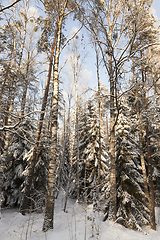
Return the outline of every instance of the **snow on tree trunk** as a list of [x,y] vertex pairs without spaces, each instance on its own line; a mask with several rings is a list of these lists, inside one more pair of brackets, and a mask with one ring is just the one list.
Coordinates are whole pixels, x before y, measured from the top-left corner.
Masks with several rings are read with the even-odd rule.
[[151,154],[150,139],[148,125],[148,121],[147,119],[146,128],[146,133],[147,143],[147,147],[148,157],[147,155],[148,161],[148,172],[149,186],[149,190],[150,196],[149,200],[150,210],[150,219],[151,229],[156,230],[155,215],[155,206],[154,202],[155,202],[154,196],[153,179],[153,170]]
[[0,218],[1,216],[1,199],[2,195],[1,197],[2,193],[2,189],[3,179],[3,160],[1,156],[1,153],[0,155]]
[[40,117],[38,125],[36,134],[35,145],[33,151],[33,155],[32,159],[31,164],[28,170],[29,171],[28,174],[27,180],[24,193],[24,196],[21,204],[20,211],[23,215],[26,212],[29,199],[30,195],[30,190],[32,182],[34,175],[34,168],[36,164],[37,160],[37,150],[39,143],[40,138],[43,125],[44,116],[47,103],[49,88],[51,76],[52,66],[54,53],[55,49],[57,34],[57,29],[56,27],[55,34],[52,49],[52,51],[50,61],[48,74],[47,79],[47,81],[43,98]]
[[[115,84],[113,75],[112,56],[110,52],[109,54],[109,72],[110,90],[110,158],[111,164],[110,173],[111,195],[111,199],[109,213],[109,217],[113,220],[117,219],[116,218],[117,206],[116,185],[116,174],[115,155],[115,112]],[[109,8],[109,15],[108,19],[109,29],[109,37],[110,45],[112,42],[112,35],[111,16],[111,3],[110,1]]]
[[148,188],[147,179],[147,175],[144,156],[143,150],[142,147],[143,149],[142,142],[142,133],[140,133],[141,137],[140,135],[140,154],[141,164],[143,176],[144,186],[145,195],[148,201],[149,201],[149,195]]
[[22,97],[21,108],[20,113],[21,117],[24,116],[24,112],[26,103],[26,101],[28,86],[29,82],[28,81],[29,74],[30,60],[30,51],[29,49],[27,63],[25,78],[25,82],[23,88],[23,93]]

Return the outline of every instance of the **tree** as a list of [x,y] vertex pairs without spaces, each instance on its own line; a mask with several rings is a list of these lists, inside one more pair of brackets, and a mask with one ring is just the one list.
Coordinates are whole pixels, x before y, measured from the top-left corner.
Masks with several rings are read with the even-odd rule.
[[[5,159],[4,166],[4,176],[2,192],[3,192],[3,200],[2,205],[6,207],[16,207],[20,205],[22,198],[23,193],[22,192],[23,186],[25,179],[23,172],[25,169],[27,165],[27,163],[24,159],[26,154],[30,151],[31,147],[31,143],[29,143],[29,141],[33,142],[32,141],[31,135],[34,134],[34,129],[30,122],[28,121],[23,121],[23,122],[19,128],[18,132],[17,130],[18,135],[13,135],[12,140],[10,140],[10,143],[8,147],[8,151]],[[27,139],[23,138],[23,134],[24,131],[28,133],[24,135]],[[28,139],[28,142],[25,140]]]
[[131,129],[132,123],[130,122],[128,114],[127,115],[128,110],[124,109],[120,115],[116,128],[116,155],[117,177],[117,218],[121,217],[125,220],[126,226],[133,229],[142,230],[140,226],[144,224],[149,224],[149,210],[147,207],[147,202],[145,198],[145,194],[143,189],[143,179],[141,174],[141,170],[139,158],[139,150],[133,135],[132,136]]
[[[106,150],[106,145],[104,139],[103,129],[101,127],[101,144],[99,141],[99,125],[98,106],[97,98],[92,97],[87,104],[87,108],[80,108],[79,113],[79,126],[78,133],[75,135],[79,137],[79,168],[77,168],[77,156],[76,152],[77,150],[75,145],[75,148],[73,166],[73,170],[72,181],[70,189],[70,193],[71,197],[77,198],[77,193],[79,190],[79,198],[82,202],[86,198],[87,202],[91,202],[94,203],[94,207],[98,209],[104,183],[109,175],[108,170],[108,154]],[[77,177],[79,174],[79,184],[77,181]],[[98,155],[101,154],[101,157]]]
[[55,173],[56,175],[56,153],[57,143],[58,115],[58,110],[59,90],[59,76],[58,72],[59,62],[60,46],[61,40],[62,26],[64,19],[65,15],[65,11],[67,7],[68,0],[63,0],[61,6],[58,4],[54,6],[57,8],[57,32],[56,47],[54,63],[54,68],[53,77],[54,81],[53,98],[53,107],[52,114],[51,119],[52,117],[51,126],[51,139],[50,160],[49,164],[48,183],[48,189],[46,205],[44,221],[43,226],[43,231],[46,231],[50,229],[53,229],[53,221],[55,193],[56,178]]

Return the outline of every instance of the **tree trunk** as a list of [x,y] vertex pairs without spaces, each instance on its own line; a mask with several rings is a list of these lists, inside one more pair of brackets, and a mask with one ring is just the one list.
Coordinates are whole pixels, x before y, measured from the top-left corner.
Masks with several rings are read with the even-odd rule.
[[112,52],[111,54],[112,48],[112,31],[111,18],[112,0],[110,0],[109,5],[108,21],[109,29],[109,71],[110,91],[110,156],[111,166],[110,173],[111,195],[110,207],[109,212],[109,218],[113,220],[116,220],[117,207],[117,203],[116,184],[116,173],[115,154],[115,84],[113,75],[112,56]]
[[141,165],[142,169],[143,177],[144,186],[145,196],[149,203],[149,194],[147,180],[147,176],[145,162],[143,150],[143,144],[142,144],[143,142],[142,133],[140,133],[140,142],[139,140],[140,144],[140,153]]
[[[75,140],[76,130],[78,131],[77,127],[78,123],[78,91],[77,87],[78,75],[78,58],[77,56],[77,61],[73,68],[74,79],[75,89],[76,96],[75,109],[75,117],[74,121],[73,136],[71,148],[70,157],[70,165],[69,178],[68,180],[66,193],[65,198],[64,209],[64,213],[66,210],[68,197],[69,193],[69,189],[71,181],[72,170],[73,162],[73,155],[75,143]],[[79,175],[79,163],[79,159],[78,160],[77,158],[77,171],[78,169],[77,176],[78,174]],[[78,146],[77,147],[77,154],[78,158],[79,158],[79,146]],[[78,176],[77,181],[77,187],[79,184],[79,177],[80,176]],[[77,192],[79,196],[79,191],[77,188]],[[77,140],[77,145],[78,145],[78,142]],[[74,56],[75,58],[75,53]]]
[[[148,174],[149,184],[148,182],[149,188],[149,201],[150,215],[150,219],[151,229],[156,230],[155,215],[154,197],[153,180],[153,169],[151,153],[150,137],[149,134],[149,125],[148,118],[146,115],[146,126],[145,124],[146,131],[147,147],[147,151],[148,169]],[[142,80],[143,88],[143,94],[144,108],[146,112],[147,110],[147,102],[145,86],[146,80],[146,75],[143,68],[143,65],[141,65]],[[142,51],[140,51],[140,55],[142,59],[143,56]]]
[[61,41],[61,36],[62,26],[64,15],[65,10],[67,6],[67,0],[66,0],[61,11],[57,13],[57,18],[58,24],[57,22],[58,27],[57,40],[55,57],[54,64],[54,72],[53,77],[54,81],[53,98],[53,109],[52,113],[51,132],[51,141],[50,160],[49,164],[48,183],[48,188],[47,199],[46,204],[44,221],[42,230],[46,232],[50,229],[53,229],[54,210],[55,196],[56,176],[56,165],[57,145],[57,140],[58,120],[58,116],[59,86],[59,75],[58,71],[59,63],[60,45]]
[[64,118],[63,122],[64,126],[63,124],[63,132],[62,137],[63,135],[63,140],[61,138],[62,143],[63,142],[63,145],[62,150],[63,148],[62,158],[58,161],[60,161],[59,166],[58,176],[57,179],[58,179],[57,186],[57,193],[55,197],[57,200],[61,186],[62,178],[63,171],[62,170],[64,166],[65,161],[65,157],[66,141],[66,125],[65,110],[65,103],[64,105],[64,111],[63,120]]
[[[139,140],[140,154],[141,164],[143,176],[144,188],[145,196],[149,203],[149,194],[147,180],[147,175],[145,162],[143,148],[143,135],[142,130],[143,128],[140,117],[140,107],[138,102],[136,105],[137,116],[140,122],[139,127],[140,128],[139,131]],[[134,82],[138,83],[136,81],[136,75],[135,68],[134,57],[132,57],[133,74],[133,75]],[[138,84],[136,87],[136,93],[135,97],[137,101],[138,98],[138,93],[139,89]],[[142,73],[142,77],[143,79],[143,75]]]
[[146,131],[147,145],[148,157],[147,155],[148,165],[148,172],[149,186],[149,190],[150,196],[149,200],[150,212],[150,219],[151,229],[156,230],[155,216],[155,212],[154,195],[153,179],[152,175],[153,177],[153,169],[151,153],[151,149],[149,133],[148,125],[148,121],[147,119],[146,127]]
[[1,152],[0,155],[0,219],[1,217],[1,196],[2,198],[1,194],[2,196],[1,190],[2,192],[3,178],[3,160],[1,156]]
[[10,58],[6,72],[2,86],[2,87],[0,95],[0,102],[2,99],[3,94],[6,84],[6,82],[8,78],[9,71],[11,67],[12,58],[13,52],[14,51],[11,51]]
[[28,53],[27,65],[25,77],[25,81],[23,89],[22,101],[21,104],[21,109],[20,113],[21,117],[24,116],[24,112],[26,103],[27,92],[28,88],[28,81],[29,73],[30,59],[30,50]]
[[52,67],[54,52],[56,43],[57,33],[57,27],[56,27],[54,39],[53,43],[52,50],[49,67],[47,79],[47,81],[43,98],[40,117],[38,125],[36,134],[35,145],[33,151],[33,155],[32,159],[31,164],[28,170],[29,171],[28,175],[28,179],[27,179],[25,188],[24,195],[21,206],[20,207],[20,212],[24,215],[28,207],[28,203],[30,195],[30,190],[34,174],[34,168],[37,162],[37,149],[39,145],[39,142],[43,125],[44,116],[47,103],[49,89],[51,76]]
[[[11,120],[11,113],[12,113],[15,96],[15,90],[16,84],[14,80],[14,76],[12,80],[11,78],[9,84],[8,82],[9,88],[9,94],[7,102],[6,113],[4,120],[4,125],[7,126],[10,124]],[[0,183],[1,187],[0,188],[0,202],[1,200],[1,192],[3,181],[3,172],[4,164],[1,155],[3,152],[4,159],[4,161],[7,155],[8,148],[10,136],[10,132],[8,131],[4,131],[2,138],[3,139],[2,144],[0,147],[0,159],[1,157],[0,166],[0,173],[1,171]],[[0,114],[1,112],[1,102],[3,94],[6,84],[8,76],[10,71],[12,60],[12,55],[13,57],[14,62],[13,65],[13,69],[16,69],[16,53],[15,55],[16,47],[16,40],[14,36],[13,43],[14,41],[14,46],[12,51],[11,52],[10,60],[6,71],[5,78],[3,83],[2,88],[0,95]],[[4,151],[2,150],[3,148],[4,150]]]
[[97,200],[96,200],[97,202],[96,207],[97,205],[97,210],[99,210],[99,197],[100,187],[99,189],[100,183],[100,172],[101,156],[101,133],[102,121],[102,117],[101,100],[101,93],[100,84],[99,67],[99,58],[98,54],[97,45],[95,46],[96,56],[96,65],[97,75],[98,91],[98,112],[99,116],[97,117],[99,117],[98,122],[98,137],[99,145],[98,162],[98,169],[97,184],[96,188],[97,194],[96,193]]

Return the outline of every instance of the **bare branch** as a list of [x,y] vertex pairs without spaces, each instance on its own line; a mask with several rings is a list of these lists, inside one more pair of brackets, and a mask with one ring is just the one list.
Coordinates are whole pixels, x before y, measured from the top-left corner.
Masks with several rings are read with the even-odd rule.
[[[35,113],[44,113],[44,111],[37,110],[35,111],[30,112],[23,116],[15,115],[7,111],[2,111],[5,113],[7,113],[14,118],[23,119],[28,116]],[[48,111],[49,111],[49,110],[48,109]],[[0,130],[1,130],[1,129],[0,128]]]
[[59,54],[60,55],[62,51],[71,40],[80,32],[83,27],[83,24],[75,33],[72,37],[67,40],[67,41],[63,46]]
[[[24,137],[19,134],[18,133],[17,131],[13,131],[10,129],[4,129],[14,134],[18,135],[21,139],[25,140],[29,143],[33,145],[36,143],[32,142],[28,139]],[[1,130],[1,129],[0,128],[0,130]]]
[[130,87],[130,88],[126,90],[117,97],[119,99],[120,98],[126,93],[130,91],[134,88],[136,84],[134,84],[134,85]]
[[20,121],[15,124],[16,125],[10,126],[4,126],[0,128],[0,131],[9,130],[16,128],[20,123]]
[[1,12],[12,7],[16,4],[22,0],[18,0],[14,2],[10,5],[1,9],[0,8],[0,12]]

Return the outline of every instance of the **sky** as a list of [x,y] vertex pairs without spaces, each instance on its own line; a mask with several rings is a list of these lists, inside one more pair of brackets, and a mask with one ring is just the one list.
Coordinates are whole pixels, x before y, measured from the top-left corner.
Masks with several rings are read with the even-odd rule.
[[153,5],[155,11],[155,15],[158,16],[156,17],[160,19],[160,0],[154,0]]

